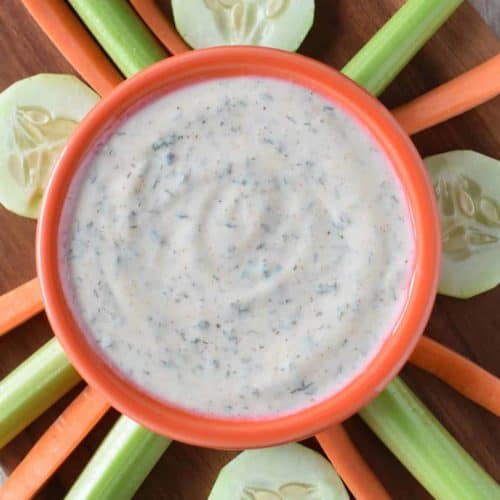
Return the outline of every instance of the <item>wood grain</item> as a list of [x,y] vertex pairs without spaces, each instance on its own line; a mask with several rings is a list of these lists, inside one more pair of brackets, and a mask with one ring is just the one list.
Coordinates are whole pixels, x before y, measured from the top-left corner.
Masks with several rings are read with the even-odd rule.
[[[417,56],[383,95],[381,101],[389,107],[401,104],[500,52],[500,43],[471,6],[465,3]],[[343,65],[401,4],[402,0],[317,0],[316,22],[300,52],[338,68]],[[500,288],[465,302],[439,296],[426,333],[499,375],[500,331]],[[415,368],[408,367],[403,370],[404,378],[447,428],[496,479],[500,481],[500,427],[496,418],[461,397],[439,381]],[[34,23],[17,0],[0,0],[0,52],[2,56],[2,68],[0,72],[0,90],[19,79],[40,72],[73,72]],[[198,500],[205,498],[219,468],[235,454],[192,447],[174,442],[136,495],[140,499]],[[500,99],[497,99],[413,138],[423,156],[453,149],[470,148],[492,156],[500,156]],[[10,214],[0,207],[0,294],[35,276],[34,245],[35,222]],[[418,484],[371,433],[356,416],[346,423],[350,434],[393,497],[407,500],[429,498]],[[45,316],[41,314],[0,340],[0,377],[4,376],[28,355],[49,338],[50,332]],[[71,456],[38,497],[53,500],[62,498],[115,419],[117,415],[111,412]],[[75,391],[39,419],[0,453],[0,467],[8,471],[14,466],[75,393]],[[317,449],[314,439],[306,442]],[[168,1],[161,2],[167,12]]]

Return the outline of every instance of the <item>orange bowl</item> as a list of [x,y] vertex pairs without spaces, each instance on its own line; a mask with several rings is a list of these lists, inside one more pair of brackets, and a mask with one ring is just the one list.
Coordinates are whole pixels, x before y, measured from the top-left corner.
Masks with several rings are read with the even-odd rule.
[[[51,325],[70,360],[86,381],[104,394],[115,408],[151,430],[177,440],[207,447],[230,449],[261,447],[303,439],[310,436],[334,423],[344,420],[373,399],[398,372],[414,348],[428,319],[436,293],[440,259],[440,240],[439,221],[433,192],[419,155],[406,134],[387,110],[374,98],[356,84],[338,72],[306,57],[270,49],[247,47],[223,47],[191,52],[162,61],[121,84],[110,96],[102,100],[88,115],[79,126],[66,147],[52,175],[43,204],[37,232],[37,265],[47,314]],[[61,216],[67,193],[74,176],[96,145],[132,109],[150,96],[171,92],[180,87],[207,79],[253,75],[287,80],[308,88],[343,108],[370,133],[388,159],[402,186],[408,204],[415,243],[414,264],[407,303],[397,323],[380,350],[364,370],[339,392],[320,402],[289,415],[252,419],[202,415],[161,401],[134,385],[104,360],[80,329],[64,294],[58,253]]]

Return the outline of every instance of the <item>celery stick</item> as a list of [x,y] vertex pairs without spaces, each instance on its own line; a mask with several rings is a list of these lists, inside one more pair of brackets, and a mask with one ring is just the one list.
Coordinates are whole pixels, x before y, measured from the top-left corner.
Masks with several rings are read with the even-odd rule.
[[472,458],[445,429],[413,393],[400,378],[396,378],[374,401],[360,411],[361,417],[373,431],[426,489],[436,499],[473,500],[500,498],[500,488],[496,483]]
[[411,59],[456,9],[464,0],[408,0],[352,59],[341,71],[374,95],[379,95],[393,80]]
[[166,53],[126,0],[68,0],[71,5],[105,51],[126,77],[131,76],[154,63],[168,57]]
[[171,440],[155,434],[139,425],[125,416],[121,416],[106,437],[65,498],[69,500],[113,500],[118,499],[123,500],[131,498],[169,445]]
[[78,383],[81,378],[69,363],[58,341],[53,338],[32,355],[0,382],[0,449],[48,408]]

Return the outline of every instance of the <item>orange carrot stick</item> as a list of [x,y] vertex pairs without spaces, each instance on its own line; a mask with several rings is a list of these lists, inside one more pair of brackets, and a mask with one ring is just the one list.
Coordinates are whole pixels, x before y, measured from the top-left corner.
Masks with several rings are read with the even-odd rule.
[[500,94],[500,54],[480,65],[452,80],[434,89],[410,102],[392,110],[394,116],[408,134],[413,134],[449,119],[477,106],[482,103]]
[[0,488],[0,500],[17,500],[27,498],[32,498],[56,470],[93,428],[109,408],[109,404],[93,389],[87,386],[45,432]]
[[344,428],[341,424],[330,426],[328,429],[317,434],[316,438],[331,462],[351,492],[357,500],[389,500],[390,496],[356,449]]
[[39,25],[63,55],[85,80],[102,96],[109,94],[122,80],[121,76],[80,22],[65,1],[59,0],[22,0],[26,8]]
[[427,337],[423,336],[417,345],[409,360],[413,364],[434,375],[466,397],[487,409],[496,415],[500,417],[500,379],[452,350]]
[[151,30],[163,45],[169,50],[171,54],[176,55],[192,49],[184,42],[157,4],[155,0],[130,0],[130,2],[143,21]]
[[30,281],[0,296],[0,336],[6,333],[17,326],[21,324],[28,319],[42,311],[44,307],[41,291],[38,279],[35,278]]

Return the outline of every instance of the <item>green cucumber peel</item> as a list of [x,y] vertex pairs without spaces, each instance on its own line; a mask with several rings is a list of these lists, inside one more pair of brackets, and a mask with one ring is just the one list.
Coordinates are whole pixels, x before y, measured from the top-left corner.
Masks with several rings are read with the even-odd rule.
[[172,9],[177,30],[188,44],[195,48],[235,44],[240,45],[257,45],[277,48],[292,51],[297,50],[312,26],[314,18],[314,0],[172,0]]
[[43,194],[52,170],[68,139],[78,123],[99,100],[99,96],[77,78],[71,75],[41,74],[15,82],[0,94],[0,123],[2,132],[0,136],[0,203],[13,213],[32,218],[37,218]]
[[244,451],[224,466],[212,488],[208,500],[347,500],[349,496],[342,482],[332,466],[322,455],[300,444],[294,443],[285,445],[268,448]]
[[472,151],[453,151],[428,157],[424,161],[433,183],[439,207],[442,230],[443,257],[439,287],[439,293],[462,299],[471,297],[496,287],[500,282],[500,161]]

